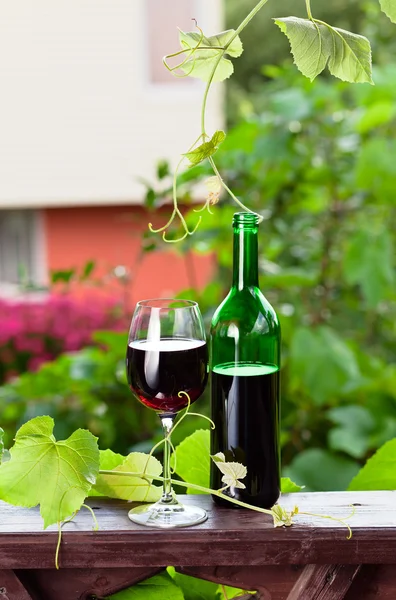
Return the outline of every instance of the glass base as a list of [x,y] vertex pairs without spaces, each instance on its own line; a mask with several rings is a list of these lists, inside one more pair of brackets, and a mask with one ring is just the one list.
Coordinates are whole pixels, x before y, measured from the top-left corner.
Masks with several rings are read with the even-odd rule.
[[188,505],[185,506],[178,503],[167,504],[159,502],[151,505],[141,505],[130,510],[128,514],[129,519],[135,523],[146,526],[151,527],[168,529],[169,528],[193,526],[206,521],[207,517],[207,513],[201,508]]

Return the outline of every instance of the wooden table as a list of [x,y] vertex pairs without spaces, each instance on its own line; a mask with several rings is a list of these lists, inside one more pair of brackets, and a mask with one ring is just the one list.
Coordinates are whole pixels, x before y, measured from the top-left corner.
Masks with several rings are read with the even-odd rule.
[[93,532],[90,512],[83,508],[72,523],[65,525],[60,554],[60,571],[53,569],[57,535],[55,526],[43,531],[38,509],[23,509],[0,503],[0,600],[90,600],[108,595],[156,574],[168,565],[175,565],[180,572],[247,589],[256,589],[261,600],[337,600],[343,598],[350,600],[396,600],[396,492],[375,492],[335,493],[302,493],[283,496],[281,504],[290,509],[296,504],[303,511],[343,518],[350,514],[352,503],[357,511],[349,520],[354,535],[348,541],[346,528],[333,521],[299,514],[292,527],[274,529],[270,518],[251,511],[217,508],[207,496],[183,496],[182,501],[201,504],[210,516],[205,523],[191,528],[167,530],[148,529],[131,523],[126,515],[131,505],[125,502],[92,499],[90,503],[95,510],[100,529]]

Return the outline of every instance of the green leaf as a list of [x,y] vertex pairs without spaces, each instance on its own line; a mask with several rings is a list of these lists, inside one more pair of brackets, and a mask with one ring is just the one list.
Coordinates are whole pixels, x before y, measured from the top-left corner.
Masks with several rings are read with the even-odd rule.
[[394,257],[393,244],[389,232],[382,228],[377,232],[370,230],[359,230],[350,240],[344,257],[343,268],[345,278],[348,283],[352,285],[358,284],[361,288],[367,304],[371,308],[375,308],[380,301],[385,298],[388,292],[390,292],[394,282],[394,273],[393,269]]
[[173,567],[168,567],[167,571],[171,576],[175,582],[182,591],[184,595],[184,600],[217,600],[217,596],[218,584],[212,583],[212,582],[189,576],[178,573]]
[[396,109],[394,103],[389,100],[382,100],[369,105],[366,109],[357,125],[357,131],[360,133],[366,133],[382,125],[389,123],[395,117]]
[[396,23],[396,4],[395,0],[379,0],[380,2],[381,9],[389,18],[393,23]]
[[396,140],[382,137],[374,137],[365,142],[359,153],[355,169],[356,184],[364,192],[374,198],[376,202],[394,204],[394,157],[396,153]]
[[224,453],[219,452],[215,455],[211,456],[212,460],[223,474],[222,481],[225,485],[229,487],[233,487],[241,489],[245,489],[246,486],[238,480],[246,478],[247,472],[247,467],[237,462],[226,462]]
[[220,130],[215,132],[211,139],[207,142],[203,143],[193,150],[183,155],[189,159],[192,166],[196,166],[197,165],[207,158],[213,155],[217,151],[219,146],[225,139],[226,135],[223,131]]
[[[124,461],[126,457],[116,453],[109,449],[104,450],[100,450],[100,470],[112,470],[121,465]],[[95,486],[90,490],[89,496],[94,497],[102,496],[107,495],[98,491],[97,487]],[[98,476],[98,482],[101,478],[101,476]]]
[[358,364],[354,353],[337,333],[328,327],[322,327],[315,329],[301,327],[295,331],[291,344],[290,351],[292,383],[292,388],[299,388],[302,384],[317,405],[322,405],[343,393],[347,385],[361,378]]
[[217,600],[231,600],[236,599],[249,594],[256,595],[256,592],[252,592],[245,590],[238,589],[231,586],[219,585],[217,591]]
[[[139,452],[133,452],[126,457],[122,463],[115,467],[108,469],[117,472],[145,473],[147,480],[140,477],[129,477],[122,475],[99,475],[94,490],[100,494],[109,497],[131,501],[148,502],[156,502],[161,496],[162,488],[151,484],[152,480],[149,476],[160,476],[162,472],[162,465],[155,457]],[[106,455],[105,460],[109,462],[118,460],[116,456]]]
[[137,584],[132,587],[117,593],[109,597],[112,600],[184,600],[184,596],[182,591],[173,580],[168,573],[165,572]]
[[6,502],[19,506],[32,507],[40,504],[40,511],[44,521],[44,528],[64,520],[80,508],[96,479],[99,468],[99,452],[96,438],[88,431],[80,429],[74,432],[67,440],[57,442],[53,435],[54,422],[51,417],[45,416],[33,419],[22,426],[16,434],[14,446],[10,449],[11,460],[0,465],[0,498]]
[[372,83],[371,51],[370,42],[363,36],[333,27],[321,21],[314,21],[293,17],[274,19],[282,32],[288,37],[296,66],[302,73],[312,81],[322,72],[327,65],[332,75],[342,80],[353,83],[364,82]]
[[396,438],[385,443],[367,462],[352,480],[348,488],[350,491],[365,490],[396,490]]
[[65,283],[69,283],[73,278],[75,274],[75,270],[73,269],[69,269],[71,270],[65,270],[53,271],[51,274],[51,282],[54,283],[62,282]]
[[[184,481],[209,488],[210,484],[210,434],[209,430],[198,430],[184,440],[176,447],[175,458],[173,465],[177,473]],[[187,493],[195,494],[200,492],[193,490],[188,490]]]
[[80,278],[80,280],[84,281],[85,280],[89,278],[89,277],[92,273],[95,267],[95,262],[91,260],[92,261],[88,261],[84,266],[82,274]]
[[160,181],[161,180],[165,178],[171,174],[169,162],[165,160],[160,160],[157,164],[157,177]]
[[371,440],[370,435],[375,428],[375,422],[369,410],[362,406],[349,405],[349,406],[336,407],[328,411],[327,416],[339,426],[330,430],[328,437],[329,447],[334,450],[343,451],[355,458],[363,458],[371,446]]
[[281,492],[282,494],[289,493],[295,493],[300,491],[305,487],[299,485],[295,483],[288,477],[282,477],[281,480]]
[[[192,52],[181,68],[186,75],[198,78],[207,82],[211,78],[213,70],[222,53],[224,48],[235,34],[235,30],[228,30],[214,36],[201,38],[200,32],[187,32],[180,31],[179,36],[182,48],[191,51],[200,43],[200,48]],[[232,62],[223,56],[220,60],[213,77],[212,81],[217,82],[222,81],[231,76],[234,70]],[[237,35],[224,53],[234,58],[239,57],[243,51],[242,41]]]
[[332,491],[345,490],[351,480],[357,473],[359,469],[359,465],[354,461],[341,457],[335,455],[325,450],[317,448],[310,448],[299,453],[290,464],[283,471],[294,480],[304,481],[306,487],[305,491]]

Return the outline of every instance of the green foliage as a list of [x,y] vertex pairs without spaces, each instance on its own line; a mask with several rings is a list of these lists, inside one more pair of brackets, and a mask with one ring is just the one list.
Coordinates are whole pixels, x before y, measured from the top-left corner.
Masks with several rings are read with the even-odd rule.
[[226,48],[225,54],[237,59],[244,51],[239,37],[235,35],[235,30],[229,30],[208,38],[201,33],[195,32],[187,33],[180,31],[179,37],[182,48],[187,52],[187,59],[183,61],[181,68],[186,75],[199,78],[206,82],[211,79],[214,68],[216,68],[212,81],[223,81],[231,76],[234,70],[232,62],[224,57],[222,49]]
[[330,491],[345,490],[352,478],[356,475],[359,470],[359,465],[355,462],[349,459],[331,454],[330,452],[317,448],[310,448],[298,454],[284,471],[293,479],[304,482],[305,487],[305,491]]
[[117,593],[111,596],[111,600],[148,600],[148,598],[151,600],[184,600],[184,596],[182,590],[173,580],[168,573],[162,573],[151,578],[141,582],[132,587]]
[[[124,475],[109,475],[101,474],[98,478],[94,490],[97,494],[113,498],[141,502],[154,502],[160,499],[162,490],[159,486],[151,485],[152,481],[152,476],[160,476],[162,472],[162,464],[155,458],[142,453],[134,452],[128,455],[121,463],[108,469],[118,473],[144,473],[146,478],[144,480],[140,477],[127,477]],[[114,466],[114,458],[118,461],[118,457],[112,457],[106,456],[101,464],[109,464],[111,461]]]
[[350,484],[348,489],[352,491],[363,490],[396,490],[396,438],[385,444],[368,460],[366,464],[353,479]]
[[[208,488],[210,487],[210,432],[207,430],[197,430],[182,441],[177,447],[172,463],[176,473],[184,481]],[[299,492],[302,488],[287,477],[281,479],[281,489],[282,493]],[[198,494],[203,492],[190,489],[187,493]],[[220,462],[223,462],[222,457],[220,457]],[[223,463],[232,465],[235,463]],[[243,473],[239,477],[245,477]]]
[[[176,447],[176,451],[172,461],[173,467],[180,478],[186,481],[208,488],[210,487],[210,436],[209,431],[200,429],[195,431],[194,433],[186,438]],[[191,490],[187,490],[187,493],[204,493]]]
[[49,417],[37,417],[21,427],[16,435],[14,446],[10,449],[11,459],[0,465],[0,498],[6,502],[19,506],[32,507],[40,503],[40,512],[44,522],[44,527],[61,522],[79,510],[96,479],[99,468],[99,452],[96,439],[89,431],[77,430],[67,440],[57,442],[53,435],[54,421]]
[[[15,429],[28,419],[41,415],[49,414],[55,418],[55,432],[57,437],[66,438],[78,427],[86,428],[99,437],[101,447],[127,454],[133,446],[151,438],[156,427],[160,430],[158,418],[155,413],[146,409],[132,395],[126,382],[125,365],[126,333],[106,332],[97,332],[94,337],[97,346],[85,348],[77,352],[63,355],[54,361],[44,364],[36,373],[27,373],[6,386],[0,387],[0,422],[6,433],[4,438],[6,445],[10,445]],[[150,444],[142,449],[150,449]]]
[[333,27],[321,21],[289,17],[275,20],[282,32],[286,34],[290,42],[295,64],[302,73],[312,81],[328,66],[330,73],[341,80],[353,83],[372,83],[371,54],[370,42],[365,37]]
[[190,152],[183,155],[188,158],[192,166],[196,166],[204,160],[215,154],[218,149],[219,145],[223,142],[226,136],[223,131],[216,131],[212,137],[209,141],[203,143]]
[[395,0],[380,0],[380,3],[382,11],[388,16],[393,23],[396,23],[396,5]]

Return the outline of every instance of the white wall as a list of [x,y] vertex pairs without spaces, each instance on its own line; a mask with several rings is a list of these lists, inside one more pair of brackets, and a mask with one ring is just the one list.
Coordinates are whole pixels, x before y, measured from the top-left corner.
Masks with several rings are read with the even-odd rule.
[[[150,62],[145,51],[148,43],[147,6],[144,0],[0,0],[0,208],[140,202],[143,188],[136,180],[137,176],[152,179],[156,160],[167,157],[174,163],[199,133],[199,114],[203,85],[199,82],[184,81],[159,84],[150,83]],[[195,4],[193,17],[198,19],[205,32],[214,33],[221,29],[221,0],[192,0]],[[149,0],[169,5],[169,23],[164,23],[168,36],[170,27],[174,32],[174,41],[170,51],[179,49],[176,26],[193,29],[191,21],[180,23],[174,8],[179,0]],[[212,129],[221,125],[221,87],[217,83],[210,102],[209,123]]]

